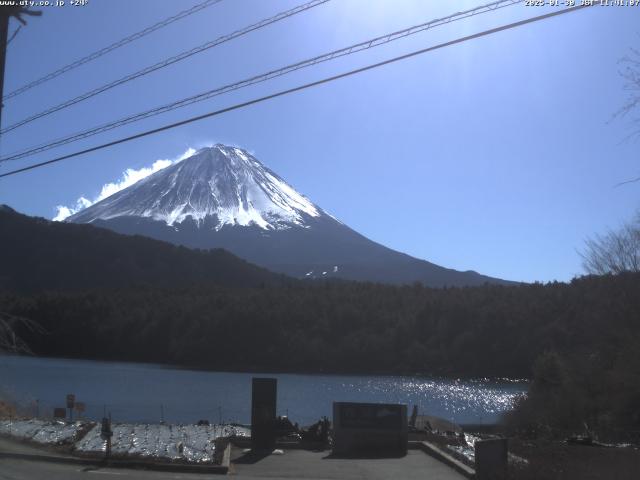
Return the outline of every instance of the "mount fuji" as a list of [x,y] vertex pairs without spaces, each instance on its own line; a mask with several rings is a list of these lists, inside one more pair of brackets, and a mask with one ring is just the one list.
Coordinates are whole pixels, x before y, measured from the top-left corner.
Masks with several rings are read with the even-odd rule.
[[512,284],[506,281],[485,276],[473,271],[456,271],[398,252],[367,239],[330,215],[297,191],[245,150],[235,147],[219,144],[199,150],[188,158],[159,171],[67,218],[67,222],[88,223],[124,234],[138,234],[192,248],[204,249],[223,248],[257,265],[298,278],[314,278],[335,277],[354,280],[401,284],[419,281],[428,286],[468,286],[489,283]]

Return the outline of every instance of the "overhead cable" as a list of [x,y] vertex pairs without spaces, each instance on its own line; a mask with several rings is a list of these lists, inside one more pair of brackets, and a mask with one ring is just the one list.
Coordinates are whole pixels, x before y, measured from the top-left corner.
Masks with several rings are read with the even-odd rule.
[[98,58],[110,52],[141,38],[174,22],[221,2],[223,0],[206,0],[186,10],[182,11],[155,24],[109,45],[79,59],[66,65],[15,90],[5,95],[2,100],[6,101],[31,89]]
[[331,0],[312,0],[306,3],[285,11],[227,35],[222,36],[191,49],[156,63],[143,69],[115,80],[50,108],[19,121],[1,130],[0,135],[30,123],[38,119],[49,115],[93,97],[116,87],[176,63],[197,54],[244,35],[325,3]]
[[201,120],[216,116],[279,97],[351,76],[386,65],[397,62],[429,52],[482,37],[546,19],[597,5],[598,4],[585,4],[559,10],[487,30],[419,50],[383,61],[352,70],[336,75],[251,100],[177,122],[133,135],[79,151],[0,174],[1,178],[38,168],[89,153],[151,135]]
[[243,88],[270,80],[291,73],[295,71],[362,51],[380,46],[424,31],[439,26],[523,2],[525,0],[501,0],[460,12],[381,36],[289,65],[236,82],[219,87],[142,112],[125,117],[118,120],[101,125],[43,144],[10,154],[0,159],[0,162],[21,159],[63,145],[70,143],[169,111],[196,103]]

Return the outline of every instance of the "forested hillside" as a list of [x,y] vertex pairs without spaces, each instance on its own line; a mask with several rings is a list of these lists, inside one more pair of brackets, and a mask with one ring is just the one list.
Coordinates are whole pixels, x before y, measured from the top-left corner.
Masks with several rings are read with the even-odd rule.
[[51,292],[25,296],[5,293],[0,296],[0,310],[35,320],[47,330],[46,336],[21,332],[37,354],[58,356],[159,362],[211,368],[321,372],[403,372],[468,376],[502,376],[529,377],[534,360],[545,351],[597,356],[605,365],[616,361],[624,346],[640,338],[640,275],[636,274],[581,278],[569,283],[536,284],[513,287],[495,286],[437,289],[414,286],[398,287],[359,283],[298,284],[285,287],[242,288],[202,287],[174,289],[151,288],[96,290],[79,293]]
[[5,206],[0,207],[0,289],[24,291],[79,289],[102,287],[118,287],[151,285],[168,287],[201,284],[213,284],[231,286],[257,286],[263,284],[284,284],[292,280],[251,264],[223,250],[197,251],[138,236],[121,235],[89,225],[64,224],[22,215]]

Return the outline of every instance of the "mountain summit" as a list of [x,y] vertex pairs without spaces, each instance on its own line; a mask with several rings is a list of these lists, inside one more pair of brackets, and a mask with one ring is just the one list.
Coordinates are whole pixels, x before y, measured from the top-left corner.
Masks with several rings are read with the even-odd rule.
[[126,216],[142,217],[164,222],[169,226],[180,224],[189,217],[199,225],[209,217],[216,218],[215,231],[227,226],[255,226],[264,230],[277,230],[305,225],[305,218],[321,216],[321,210],[287,184],[277,175],[244,150],[218,144],[212,147],[203,148],[190,157],[140,181],[133,186],[114,194],[93,207],[83,210],[69,219],[73,222],[92,222],[98,219],[105,220]]
[[193,248],[224,248],[255,264],[299,278],[333,277],[388,283],[410,283],[418,281],[430,286],[459,286],[509,282],[484,276],[472,271],[462,272],[446,268],[397,252],[372,241],[354,231],[334,218],[297,191],[245,150],[235,147],[218,144],[200,150],[190,157],[155,173],[70,217],[65,221],[77,223],[89,223],[127,234],[139,234]]

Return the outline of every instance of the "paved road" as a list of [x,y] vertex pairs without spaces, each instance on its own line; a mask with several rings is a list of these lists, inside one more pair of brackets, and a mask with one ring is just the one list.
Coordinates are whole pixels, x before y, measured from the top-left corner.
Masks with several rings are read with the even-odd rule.
[[272,480],[297,479],[322,480],[386,480],[391,479],[406,480],[423,479],[438,480],[462,480],[466,478],[451,468],[418,450],[410,450],[406,456],[401,458],[369,459],[343,459],[331,458],[327,452],[312,452],[300,450],[290,450],[281,455],[272,455],[259,459],[254,464],[252,457],[244,458],[236,454],[229,473],[243,479],[255,479],[268,478]]
[[[326,460],[322,466],[318,466],[313,462],[304,462],[298,465],[295,461],[296,454],[286,453],[287,461],[273,461],[266,459],[253,465],[234,465],[230,475],[239,479],[252,479],[289,480],[297,478],[314,480],[353,479],[400,479],[461,480],[465,478],[444,465],[432,459],[421,452],[415,451],[408,454],[406,458],[391,461],[383,460]],[[220,475],[206,474],[173,473],[150,471],[100,468],[8,459],[0,459],[0,480],[30,480],[35,479],[58,480],[97,480],[101,478],[153,480],[177,479],[190,480],[220,477]]]
[[[210,474],[205,475],[201,474],[173,473],[140,470],[108,469],[84,466],[56,464],[45,462],[4,459],[0,459],[0,480],[75,480],[79,479],[86,480],[96,480],[110,478],[126,480],[132,479],[151,480],[179,479],[192,480],[214,477]],[[225,477],[217,475],[218,479]]]

